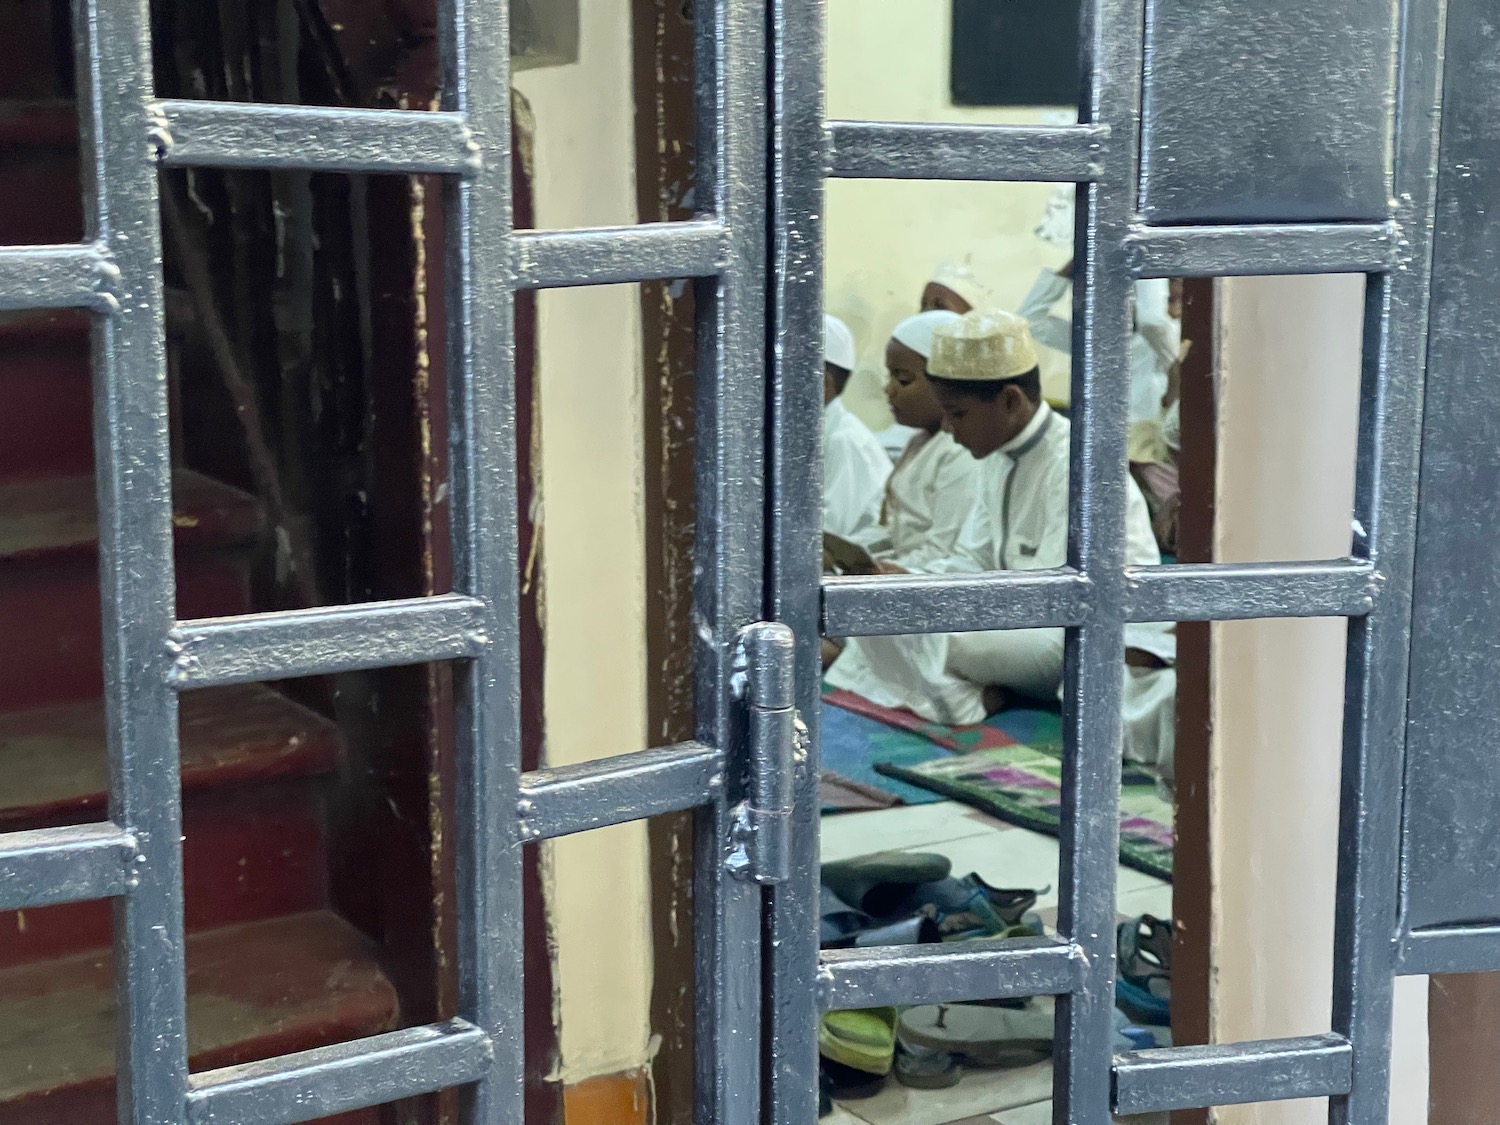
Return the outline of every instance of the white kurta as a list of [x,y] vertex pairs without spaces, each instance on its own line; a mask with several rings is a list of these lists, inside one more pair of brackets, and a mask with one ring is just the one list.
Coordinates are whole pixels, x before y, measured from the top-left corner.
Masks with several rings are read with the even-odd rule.
[[[1165,278],[1136,281],[1134,291],[1135,330],[1130,340],[1131,390],[1129,419],[1132,423],[1160,419],[1161,402],[1167,390],[1171,366],[1176,361],[1181,340],[1181,324],[1167,313],[1171,285]],[[1026,319],[1036,342],[1071,355],[1071,318],[1054,315],[1049,310],[1071,290],[1071,281],[1047,269],[1041,273],[1018,312]]]
[[[1039,698],[1056,698],[1062,686],[1063,629],[1028,629],[882,638],[853,638],[826,675],[829,681],[887,707],[905,707],[930,720],[951,723],[973,723],[984,719],[982,688],[993,683]],[[953,554],[923,568],[938,574],[1057,568],[1066,564],[1070,424],[1043,404],[1021,434],[979,463],[979,501],[961,531]],[[1163,733],[1170,738],[1175,678],[1174,669],[1152,671],[1125,667],[1122,653],[1126,719],[1126,756],[1170,770],[1171,746],[1162,744]],[[1125,554],[1128,565],[1155,565],[1161,562],[1144,499],[1135,483],[1127,477],[1128,500]],[[1171,665],[1175,660],[1175,630],[1171,624],[1131,624],[1126,627],[1126,645],[1154,654]]]
[[887,481],[880,524],[858,538],[877,559],[893,562],[908,570],[919,571],[955,552],[957,540],[976,503],[980,464],[946,432],[932,434],[918,430],[906,447]]
[[890,458],[872,431],[836,398],[825,406],[823,425],[824,478],[823,525],[825,529],[846,538],[856,538],[878,525],[885,486],[892,469]]

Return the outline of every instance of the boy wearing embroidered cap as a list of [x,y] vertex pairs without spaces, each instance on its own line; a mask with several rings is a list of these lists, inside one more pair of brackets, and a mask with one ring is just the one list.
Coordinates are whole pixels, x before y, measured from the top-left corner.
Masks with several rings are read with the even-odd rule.
[[[1042,400],[1036,352],[1025,320],[1009,313],[971,313],[935,330],[928,367],[930,383],[944,411],[946,429],[979,461],[979,500],[951,555],[921,568],[937,574],[1059,568],[1067,562],[1070,424]],[[1002,706],[1009,695],[1056,700],[1062,685],[1064,632],[1061,628],[1010,630],[888,638],[861,638],[829,669],[828,680],[886,706],[907,707],[932,720],[972,724]],[[1126,628],[1126,755],[1170,774],[1175,699],[1175,634],[1171,624],[1131,624]],[[1143,497],[1127,475],[1126,565],[1153,565],[1161,562]]]
[[846,325],[836,317],[825,316],[824,349],[824,411],[823,428],[824,484],[823,503],[824,529],[849,539],[866,533],[878,525],[886,481],[893,465],[874,433],[845,407],[839,397],[848,383],[856,362],[854,337]]

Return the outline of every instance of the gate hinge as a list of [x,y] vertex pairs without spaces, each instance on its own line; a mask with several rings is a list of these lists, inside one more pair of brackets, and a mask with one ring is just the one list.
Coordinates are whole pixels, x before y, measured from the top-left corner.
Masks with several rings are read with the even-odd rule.
[[783,883],[790,875],[790,836],[798,742],[798,720],[794,705],[794,636],[789,626],[773,622],[757,622],[740,631],[736,660],[736,685],[747,708],[749,768],[747,797],[735,811],[735,847],[728,861],[731,873],[763,885]]

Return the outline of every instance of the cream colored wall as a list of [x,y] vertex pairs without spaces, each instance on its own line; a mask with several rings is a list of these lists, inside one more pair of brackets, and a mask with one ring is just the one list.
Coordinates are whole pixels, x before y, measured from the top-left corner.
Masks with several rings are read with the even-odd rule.
[[[542,293],[538,304],[547,668],[545,698],[548,763],[556,765],[641,749],[644,741],[644,530],[642,514],[641,361],[638,288],[619,286]],[[646,829],[640,824],[585,833],[551,845],[547,895],[555,937],[563,1081],[572,1082],[641,1065],[649,1056],[651,970]],[[538,226],[555,228],[634,223],[636,215],[629,7],[623,0],[587,0],[581,7],[581,55],[579,64],[521,72],[514,81],[535,115],[535,190]]]
[[[1214,1035],[1219,1043],[1329,1031],[1345,625],[1341,620],[1281,620],[1215,625],[1213,667],[1215,689],[1212,755],[1214,922]],[[1348,553],[1353,496],[1363,278],[1347,277],[1237,279],[1221,283],[1216,559],[1224,562],[1332,558]],[[1426,1033],[1425,980],[1399,982],[1391,1122],[1396,1125],[1426,1122]],[[1327,1120],[1323,1104],[1299,1102],[1225,1109],[1218,1120],[1237,1125],[1310,1125]]]
[[[946,261],[968,265],[989,288],[998,306],[1014,309],[1029,290],[1040,269],[1058,267],[1070,253],[1042,242],[1033,233],[1054,187],[1044,184],[995,184],[916,181],[829,180],[826,199],[825,302],[828,311],[846,320],[857,337],[860,363],[845,399],[856,414],[877,429],[891,424],[882,393],[884,347],[892,326],[916,310],[921,292],[936,266]],[[978,123],[1030,123],[1057,119],[1058,111],[955,108],[949,101],[949,45],[951,37],[951,0],[828,0],[827,102],[829,118]],[[1043,368],[1050,392],[1068,377],[1066,359],[1050,352]]]

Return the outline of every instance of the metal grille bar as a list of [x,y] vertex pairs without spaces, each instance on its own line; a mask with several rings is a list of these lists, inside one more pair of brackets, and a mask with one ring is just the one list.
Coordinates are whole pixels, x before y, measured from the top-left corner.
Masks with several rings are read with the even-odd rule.
[[1135,228],[1126,242],[1128,263],[1136,278],[1197,277],[1382,272],[1393,265],[1400,232],[1393,223],[1372,224],[1272,225]]
[[830,578],[823,581],[823,631],[830,636],[894,635],[927,632],[960,632],[986,629],[1081,625],[1088,617],[1091,589],[1090,581],[1074,571],[1033,571],[970,575],[906,575],[871,577]]
[[871,178],[992,181],[1091,181],[1098,176],[1109,130],[1089,125],[1057,127],[1030,126],[946,125],[833,121],[828,123],[832,174],[847,178]]
[[513,239],[516,258],[516,284],[518,288],[554,288],[716,276],[725,268],[728,251],[728,235],[723,224],[711,219],[627,227],[517,233]]
[[723,752],[700,743],[691,742],[579,764],[528,772],[522,776],[519,811],[522,835],[529,840],[546,839],[710,804],[723,791]]
[[0,834],[0,909],[12,910],[111,897],[125,893],[136,852],[136,840],[110,822]]
[[99,246],[0,247],[0,310],[23,310],[53,308],[89,308],[102,312],[112,311],[116,303],[114,293],[118,272],[107,251]]
[[1352,1048],[1341,1036],[1324,1035],[1304,1038],[1260,1041],[1237,1044],[1171,1048],[1130,1053],[1116,1060],[1114,1072],[1115,1114],[1127,1116],[1189,1108],[1344,1095],[1350,1091]]
[[158,1125],[182,1119],[187,1080],[180,762],[177,697],[169,685],[167,638],[176,617],[171,483],[158,176],[152,144],[151,29],[147,3],[81,0],[75,10],[79,126],[84,174],[86,234],[108,254],[118,277],[110,315],[93,320],[93,399],[104,694],[110,774],[109,818],[137,842],[129,892],[113,900],[118,1115],[123,1125]]
[[187,1101],[188,1120],[194,1125],[217,1125],[228,1122],[253,1122],[257,1125],[291,1125],[477,1081],[483,1078],[493,1061],[492,1042],[479,1028],[457,1018],[446,1023],[407,1029],[272,1059],[193,1075]]
[[828,951],[821,955],[818,982],[818,1000],[824,1011],[872,1007],[1063,994],[1078,986],[1080,963],[1077,948],[1065,942],[1040,938],[966,942],[959,948],[940,946],[894,947]]
[[466,173],[474,166],[478,155],[463,117],[455,113],[400,110],[371,110],[188,100],[162,100],[154,106],[160,122],[155,134],[164,165],[383,173]]
[[491,646],[491,617],[483,601],[461,594],[332,608],[277,612],[182,622],[171,631],[168,643],[174,660],[169,674],[172,685],[181,689],[281,679],[478,656]]
[[1127,569],[1127,621],[1217,621],[1265,618],[1318,617],[1357,617],[1371,612],[1379,591],[1379,579],[1370,563],[1351,559],[1328,562],[1296,563],[1167,565]]
[[1406,935],[1398,949],[1398,971],[1404,975],[1418,975],[1487,972],[1500,971],[1500,925],[1431,928]]

